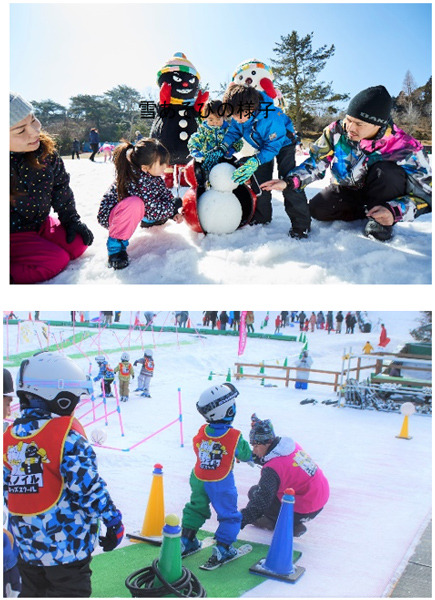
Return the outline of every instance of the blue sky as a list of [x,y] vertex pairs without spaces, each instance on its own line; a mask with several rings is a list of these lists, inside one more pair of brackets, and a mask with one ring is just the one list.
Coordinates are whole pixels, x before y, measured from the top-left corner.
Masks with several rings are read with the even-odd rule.
[[174,52],[183,51],[200,72],[203,83],[208,82],[212,91],[229,80],[236,65],[246,59],[254,57],[267,63],[278,56],[272,51],[281,38],[296,30],[301,37],[313,32],[313,49],[334,44],[335,53],[320,76],[321,80],[331,82],[335,92],[353,95],[367,86],[384,84],[393,96],[400,92],[406,72],[410,70],[418,86],[425,84],[432,72],[431,3],[383,4],[326,3],[280,4],[258,3],[119,4],[115,3],[81,4],[32,4],[10,4],[10,54],[11,66],[10,87],[30,100],[50,99],[68,106],[70,96],[78,94],[100,94],[120,84],[126,84],[144,93],[155,89],[156,72]]

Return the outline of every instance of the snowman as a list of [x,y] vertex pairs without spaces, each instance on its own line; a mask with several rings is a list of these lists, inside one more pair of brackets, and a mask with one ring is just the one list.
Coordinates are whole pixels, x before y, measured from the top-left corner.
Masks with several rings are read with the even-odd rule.
[[226,234],[233,233],[240,225],[242,218],[242,208],[240,203],[233,191],[237,188],[237,184],[232,180],[232,175],[235,170],[234,166],[228,163],[219,163],[210,171],[209,182],[211,187],[198,198],[198,205],[197,207],[198,217],[204,232],[216,234]]
[[283,97],[280,91],[276,89],[273,82],[274,76],[271,68],[267,65],[257,59],[253,58],[244,61],[237,66],[232,76],[232,82],[257,89],[258,91],[263,92],[270,98],[271,98],[276,106],[284,107]]

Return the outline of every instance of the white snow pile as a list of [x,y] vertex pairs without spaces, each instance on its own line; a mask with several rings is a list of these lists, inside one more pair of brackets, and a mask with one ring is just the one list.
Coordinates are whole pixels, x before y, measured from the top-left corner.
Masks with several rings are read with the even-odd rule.
[[[192,438],[204,422],[195,406],[200,394],[210,386],[225,383],[229,368],[239,393],[234,425],[249,440],[250,418],[254,411],[262,419],[270,418],[277,435],[293,437],[317,463],[328,478],[331,491],[330,498],[323,511],[307,525],[307,533],[294,541],[294,549],[303,552],[298,562],[307,571],[294,585],[268,579],[247,593],[244,597],[279,598],[372,598],[387,597],[396,578],[403,570],[431,516],[432,496],[432,418],[413,414],[409,419],[410,440],[397,438],[404,420],[401,414],[326,405],[322,400],[338,399],[331,386],[314,384],[314,373],[306,390],[295,389],[293,382],[287,388],[282,381],[272,381],[277,387],[262,386],[259,379],[234,380],[235,362],[265,364],[265,374],[276,376],[276,369],[267,369],[267,365],[295,365],[304,343],[248,337],[244,356],[238,357],[238,337],[157,331],[153,329],[90,329],[91,336],[70,345],[62,343],[81,330],[68,325],[63,327],[50,326],[49,343],[55,338],[59,349],[72,356],[91,377],[97,374],[96,354],[104,353],[113,367],[123,351],[128,351],[132,361],[143,356],[144,348],[153,348],[155,371],[150,387],[151,399],[145,399],[135,392],[138,372],[130,387],[130,398],[117,413],[115,398],[107,399],[108,426],[102,418],[85,429],[94,441],[100,471],[116,504],[121,509],[127,533],[140,531],[148,503],[154,464],[163,464],[165,512],[180,515],[190,496],[189,477],[195,461]],[[337,334],[319,330],[306,332],[313,369],[340,371],[347,351],[359,355],[367,340],[377,349],[381,323],[385,324],[390,340],[387,351],[396,352],[411,340],[409,331],[417,326],[418,312],[368,312],[373,327],[371,333]],[[16,378],[19,363],[12,355],[31,349],[20,340],[24,328],[9,324],[3,326],[4,363]],[[246,506],[248,489],[259,481],[260,469],[236,462],[234,469],[240,508]],[[240,532],[239,539],[270,544],[273,533],[248,525]],[[70,320],[69,312],[57,313],[41,311],[40,319]],[[173,325],[173,314],[159,311],[155,319],[157,325]],[[193,327],[202,327],[202,312],[189,312]],[[35,351],[45,347],[49,341],[36,335],[32,337]],[[216,516],[214,511],[204,527],[212,533],[218,527]],[[255,311],[254,327],[257,333],[267,313]],[[299,335],[299,324],[295,324],[282,330],[283,335]],[[134,313],[122,312],[121,323],[134,324]],[[272,312],[264,332],[273,333],[276,314]],[[78,408],[77,417],[89,411],[89,401]],[[179,417],[178,387],[181,391],[182,422]],[[128,448],[143,441],[128,452],[101,447]],[[231,565],[227,565],[221,574],[231,578]],[[316,404],[299,404],[306,398],[317,400]],[[16,311],[18,317],[27,319],[28,311]],[[181,447],[180,430],[182,424],[185,443]],[[101,405],[95,417],[105,416]],[[364,365],[374,361],[371,357],[364,357]],[[98,317],[98,312],[90,312],[90,319]],[[81,419],[85,426],[91,415]],[[124,435],[119,427],[122,416]],[[18,414],[15,400],[12,409]]]
[[[385,244],[363,237],[363,221],[322,223],[313,220],[308,240],[295,240],[288,237],[290,222],[284,210],[282,193],[274,192],[272,197],[273,219],[269,225],[245,226],[228,235],[206,235],[192,231],[186,223],[177,224],[170,220],[165,225],[144,229],[138,227],[131,239],[128,249],[131,264],[120,272],[107,267],[107,243],[108,231],[99,225],[96,218],[101,198],[114,179],[113,164],[98,157],[94,163],[86,159],[76,160],[65,158],[65,166],[71,177],[71,186],[74,193],[79,214],[94,233],[94,242],[80,258],[71,262],[65,271],[46,284],[115,284],[119,283],[146,284],[249,284],[255,282],[263,284],[431,284],[432,214],[424,215],[411,223],[400,223],[395,226],[395,235],[392,241]],[[329,182],[327,178],[309,186],[306,191],[309,200]],[[182,196],[186,188],[178,190]]]

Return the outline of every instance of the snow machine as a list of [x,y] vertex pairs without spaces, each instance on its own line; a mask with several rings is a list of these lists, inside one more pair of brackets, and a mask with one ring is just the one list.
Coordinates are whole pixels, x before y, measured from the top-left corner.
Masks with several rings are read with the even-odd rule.
[[[207,233],[202,226],[198,214],[197,206],[198,198],[206,191],[207,178],[203,166],[198,162],[193,159],[186,166],[184,170],[185,177],[190,187],[185,193],[183,197],[183,212],[185,220],[189,227],[196,232],[201,233]],[[242,217],[238,229],[250,223],[255,212],[257,196],[251,188],[246,184],[241,184],[233,192],[239,201],[242,209]],[[230,161],[220,161],[227,162],[233,163]]]

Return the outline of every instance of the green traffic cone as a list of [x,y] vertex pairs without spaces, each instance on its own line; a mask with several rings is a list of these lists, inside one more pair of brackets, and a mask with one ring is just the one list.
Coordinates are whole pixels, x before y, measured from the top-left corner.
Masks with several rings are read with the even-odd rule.
[[212,380],[213,373],[211,370],[208,377],[209,382],[210,381]]
[[[165,520],[165,524],[162,531],[163,537],[162,545],[157,567],[163,579],[167,582],[171,584],[175,582],[181,578],[182,574],[181,541],[181,533],[180,520],[177,515],[171,514],[166,516]],[[153,583],[153,587],[161,587],[162,584],[157,575]]]
[[260,370],[260,374],[264,373],[265,372],[264,367],[264,361],[263,361],[259,364],[261,364]]
[[226,378],[226,382],[231,382],[231,371],[232,370],[228,369],[227,377]]
[[288,363],[287,356],[284,361],[283,366],[286,367],[288,366]]

